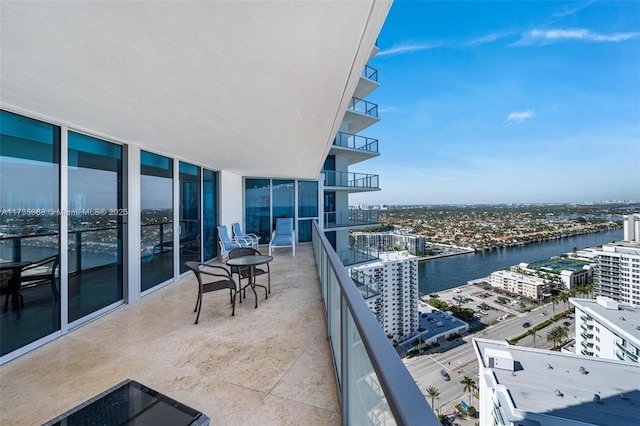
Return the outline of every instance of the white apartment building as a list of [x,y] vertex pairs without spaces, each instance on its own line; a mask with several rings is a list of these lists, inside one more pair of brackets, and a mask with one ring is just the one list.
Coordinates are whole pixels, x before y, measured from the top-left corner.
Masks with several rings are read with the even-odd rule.
[[359,265],[352,268],[369,276],[379,281],[379,295],[368,299],[367,303],[372,311],[378,318],[384,331],[395,343],[399,343],[413,336],[418,330],[418,258],[406,252],[382,252],[378,260]]
[[549,287],[545,280],[541,278],[516,272],[500,270],[490,274],[490,285],[495,288],[501,289],[511,293],[521,295],[530,299],[537,300],[544,296],[543,295],[549,291]]
[[623,216],[624,219],[623,228],[624,241],[640,243],[640,213],[633,213],[635,214],[627,215]]
[[479,366],[478,379],[480,426],[558,425],[598,425],[635,426],[640,424],[640,412],[637,408],[640,403],[639,389],[640,364],[597,358],[593,358],[553,351],[516,346],[500,341],[473,338],[473,342]]
[[416,255],[424,252],[426,248],[425,236],[393,232],[354,232],[352,235],[354,239],[356,246],[360,246],[364,245],[378,247],[382,251],[391,251],[398,248],[409,251],[410,254]]
[[576,354],[637,363],[640,356],[640,308],[630,305],[623,305],[608,297],[599,296],[595,299],[569,299],[570,303],[575,306],[575,317]]
[[594,269],[594,295],[606,296],[622,303],[640,305],[640,243],[624,241],[603,245],[601,250],[596,251],[596,255],[597,263]]

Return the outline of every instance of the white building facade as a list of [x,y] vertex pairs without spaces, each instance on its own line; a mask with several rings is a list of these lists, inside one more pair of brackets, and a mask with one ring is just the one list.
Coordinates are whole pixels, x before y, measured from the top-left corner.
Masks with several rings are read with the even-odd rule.
[[622,305],[610,298],[599,295],[595,300],[591,299],[570,299],[570,303],[575,306],[575,317],[576,354],[637,363],[640,355],[640,308],[628,305]]
[[404,341],[415,334],[418,330],[418,262],[417,257],[411,255],[407,252],[385,252],[380,254],[379,260],[356,266],[353,269],[363,273],[379,281],[379,296],[367,300],[370,308],[374,314],[378,317],[385,334],[397,343]]
[[407,234],[392,232],[354,232],[352,235],[354,239],[356,246],[365,245],[379,247],[381,251],[391,251],[396,249],[407,250],[410,254],[417,255],[424,253],[426,248],[426,242],[424,236],[419,235]]
[[491,273],[490,278],[490,283],[492,287],[504,290],[511,293],[521,295],[530,299],[537,300],[541,298],[548,290],[548,285],[544,279],[511,271],[506,271],[502,270]]
[[610,244],[603,245],[601,250],[596,252],[597,263],[594,269],[594,295],[606,296],[622,303],[640,305],[640,243],[624,241]]

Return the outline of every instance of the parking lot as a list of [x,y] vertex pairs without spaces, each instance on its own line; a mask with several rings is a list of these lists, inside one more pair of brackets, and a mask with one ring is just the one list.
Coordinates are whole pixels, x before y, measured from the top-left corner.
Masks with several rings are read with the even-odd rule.
[[[488,325],[484,330],[464,336],[451,342],[446,341],[440,346],[415,357],[403,360],[409,371],[424,395],[429,386],[437,387],[441,395],[432,408],[441,414],[449,415],[454,423],[462,425],[475,425],[475,420],[458,415],[455,406],[462,400],[477,408],[478,402],[475,398],[471,401],[467,401],[468,397],[464,391],[461,382],[465,376],[470,376],[477,382],[478,367],[476,357],[472,345],[472,338],[477,337],[504,341],[519,336],[528,329],[549,319],[554,314],[554,307],[551,303],[540,305],[525,301],[526,307],[531,309],[530,312],[520,312],[519,300],[515,299],[519,305],[511,304],[513,298],[499,294],[475,285],[468,285],[460,288],[439,292],[439,299],[451,304],[456,304],[473,309],[480,305],[486,309],[474,310],[478,316],[477,321]],[[573,315],[570,319],[563,319],[519,340],[517,345],[551,350],[553,343],[546,340],[547,333],[554,327],[568,323],[569,339],[573,338],[575,330]],[[499,295],[511,300],[505,306],[497,301]],[[562,303],[555,306],[556,314],[566,308]],[[445,370],[449,376],[449,380],[444,379],[441,370]],[[431,404],[430,398],[426,395],[427,401]]]

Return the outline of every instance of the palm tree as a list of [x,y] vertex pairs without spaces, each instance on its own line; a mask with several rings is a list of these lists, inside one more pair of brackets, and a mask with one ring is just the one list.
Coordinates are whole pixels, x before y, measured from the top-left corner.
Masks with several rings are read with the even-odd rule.
[[568,337],[568,328],[561,326],[557,326],[547,333],[547,341],[553,342],[554,346],[554,350],[556,348],[558,343],[563,341],[564,339]]
[[526,305],[522,299],[519,303],[520,309],[521,307],[521,312],[524,312],[524,310],[526,306]]
[[565,311],[566,311],[567,305],[569,298],[569,297],[568,293],[564,292],[562,292],[559,294],[559,298],[564,304]]
[[533,337],[533,346],[535,349],[536,344],[536,340],[537,334],[535,329],[531,329],[529,332]]
[[433,386],[429,386],[426,390],[427,394],[431,399],[431,406],[433,410],[433,408],[435,399],[439,398],[440,394],[439,390],[437,387]]
[[472,393],[477,387],[475,381],[470,377],[465,375],[463,379],[460,383],[464,385],[463,392],[468,392],[469,396],[469,403],[471,403],[471,399]]

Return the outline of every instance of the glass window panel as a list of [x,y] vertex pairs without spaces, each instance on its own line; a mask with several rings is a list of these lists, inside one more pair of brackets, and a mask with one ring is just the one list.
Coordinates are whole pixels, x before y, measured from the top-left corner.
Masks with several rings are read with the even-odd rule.
[[147,290],[172,278],[173,272],[173,159],[144,151],[141,151],[140,203],[141,207],[141,246],[140,250],[141,260],[141,291]]
[[123,299],[122,260],[123,218],[128,212],[123,208],[122,189],[122,146],[74,132],[68,132],[68,150],[69,164],[68,168],[69,278],[69,322],[74,321],[113,303]]
[[299,242],[308,242],[312,240],[312,220],[298,220],[297,237]]
[[180,225],[180,240],[179,244],[180,252],[180,273],[188,271],[184,264],[187,261],[201,261],[201,229],[200,214],[201,210],[200,205],[200,192],[201,168],[187,163],[179,162],[180,180],[180,209],[179,213]]
[[269,243],[271,235],[270,210],[270,179],[245,179],[245,233],[253,233],[261,237],[260,243]]
[[204,261],[212,259],[217,256],[217,212],[217,172],[205,169],[203,169],[203,249],[204,253],[203,257]]
[[[60,129],[56,126],[4,111],[0,111],[0,281],[3,303],[7,303],[7,312],[0,317],[0,357],[50,334],[60,330],[59,231],[60,227],[59,178]],[[8,262],[23,262],[9,265]]]
[[314,218],[318,217],[318,181],[298,181],[298,217],[302,218],[309,217]]
[[272,185],[272,195],[273,199],[272,203],[273,217],[275,222],[275,218],[284,217],[294,217],[294,195],[295,197],[294,188],[294,180],[273,180]]

